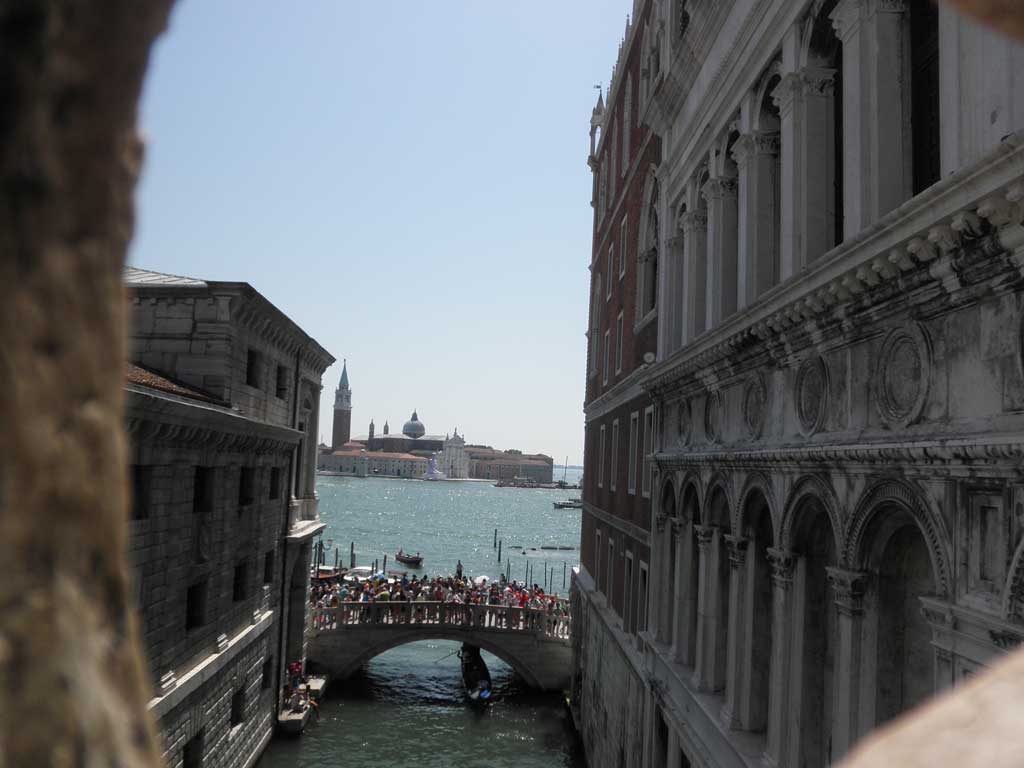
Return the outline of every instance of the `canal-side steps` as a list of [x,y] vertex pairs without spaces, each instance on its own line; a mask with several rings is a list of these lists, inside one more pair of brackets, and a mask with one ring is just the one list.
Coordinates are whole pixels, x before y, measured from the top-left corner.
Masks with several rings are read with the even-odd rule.
[[375,656],[401,645],[426,639],[444,639],[471,644],[489,651],[510,665],[529,686],[542,690],[557,691],[568,688],[572,665],[572,653],[569,639],[570,619],[567,608],[551,613],[543,609],[516,608],[494,605],[470,605],[436,602],[411,602],[407,603],[347,603],[335,608],[316,608],[310,614],[307,657],[311,664],[338,679],[346,678]]
[[312,715],[315,706],[322,698],[327,686],[328,678],[321,675],[311,675],[306,678],[307,682],[299,687],[313,704],[307,704],[301,711],[296,712],[287,707],[287,702],[285,707],[278,716],[278,729],[282,734],[291,735],[297,735],[301,734]]

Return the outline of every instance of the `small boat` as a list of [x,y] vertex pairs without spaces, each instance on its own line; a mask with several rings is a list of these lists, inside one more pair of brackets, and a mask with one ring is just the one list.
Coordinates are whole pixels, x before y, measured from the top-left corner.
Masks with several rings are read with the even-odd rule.
[[357,566],[357,567],[349,569],[343,578],[348,582],[361,582],[371,578],[373,575],[373,568],[369,566]]
[[399,562],[414,567],[422,566],[423,558],[420,554],[412,555],[405,553],[400,549],[394,558]]
[[492,684],[489,672],[478,647],[463,643],[458,655],[461,661],[462,676],[467,696],[471,702],[484,705],[489,702],[492,694]]
[[580,509],[583,505],[581,499],[574,498],[574,499],[553,502],[554,509]]

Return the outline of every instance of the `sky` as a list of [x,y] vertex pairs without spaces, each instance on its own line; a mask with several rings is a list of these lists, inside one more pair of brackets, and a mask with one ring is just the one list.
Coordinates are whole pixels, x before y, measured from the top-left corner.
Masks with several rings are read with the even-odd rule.
[[591,235],[589,121],[599,83],[607,86],[631,0],[419,0],[309,0],[296,4],[254,0],[179,0],[151,62],[142,102],[141,127],[146,149],[130,263],[138,267],[200,278],[249,282],[339,360],[325,372],[320,433],[330,442],[334,391],[346,358],[353,395],[353,435],[365,434],[370,418],[399,430],[415,408],[430,434],[459,430],[469,442],[550,454],[557,462],[582,463],[584,385]]

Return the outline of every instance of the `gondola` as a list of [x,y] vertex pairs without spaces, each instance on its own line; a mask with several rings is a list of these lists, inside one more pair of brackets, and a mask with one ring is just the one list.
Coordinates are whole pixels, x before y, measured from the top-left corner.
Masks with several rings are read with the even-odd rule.
[[478,647],[464,643],[458,655],[461,661],[462,676],[467,696],[471,702],[481,705],[486,705],[492,697],[492,684],[489,672]]
[[423,557],[419,555],[410,555],[401,550],[395,555],[395,559],[399,562],[414,567],[418,567],[422,565]]

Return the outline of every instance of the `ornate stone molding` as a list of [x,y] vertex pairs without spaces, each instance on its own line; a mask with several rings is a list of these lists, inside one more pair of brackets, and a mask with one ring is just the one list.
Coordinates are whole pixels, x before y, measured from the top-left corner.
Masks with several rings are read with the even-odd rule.
[[750,542],[749,538],[726,535],[725,539],[728,548],[730,563],[734,568],[738,568],[744,565],[748,548]]
[[777,156],[780,151],[780,134],[776,132],[756,132],[748,134],[743,134],[734,142],[731,152],[734,161],[742,168],[752,159],[757,156]]
[[822,429],[829,403],[829,378],[827,365],[822,357],[814,357],[805,361],[798,370],[794,385],[794,397],[795,407],[802,434],[809,436]]
[[708,180],[701,189],[701,193],[704,198],[709,204],[716,200],[726,197],[735,197],[738,190],[738,179],[735,177],[716,177]]
[[698,545],[702,553],[707,554],[708,550],[711,545],[716,530],[713,526],[699,525],[695,525],[694,530],[696,534]]
[[679,218],[679,227],[686,233],[691,233],[698,230],[705,230],[707,226],[707,216],[705,212],[700,209],[695,211],[689,211],[683,214]]
[[708,442],[715,443],[721,441],[721,418],[722,410],[720,394],[716,391],[708,391],[705,402],[704,419],[704,430]]
[[[128,413],[125,422],[126,430],[136,444],[157,443],[172,443],[185,446],[212,449],[220,452],[271,453],[288,453],[301,439],[301,434],[295,431],[293,436],[271,437],[264,432],[267,425],[243,419],[237,416],[227,415],[228,418],[237,419],[240,423],[231,427],[218,428],[214,425],[198,425],[179,422],[170,417],[165,421],[156,415]],[[281,431],[288,429],[280,426]]]
[[655,518],[655,526],[658,533],[664,532],[668,518],[666,514],[658,512]]
[[684,446],[689,444],[692,437],[693,422],[692,413],[692,407],[689,399],[683,399],[679,401],[677,409],[677,431],[679,442]]
[[877,411],[888,427],[895,429],[903,429],[918,419],[927,400],[930,382],[932,353],[930,341],[924,328],[915,323],[892,331],[885,339],[880,350],[874,378],[875,403]]
[[826,570],[828,579],[832,587],[837,607],[840,613],[849,616],[858,616],[862,614],[864,609],[863,600],[868,576],[865,572],[851,571],[834,567],[827,567]]
[[772,577],[775,584],[786,589],[790,587],[792,583],[794,571],[797,559],[797,555],[793,552],[788,550],[775,548],[767,548],[767,557],[772,568]]
[[754,372],[747,380],[743,388],[742,403],[743,419],[751,439],[758,439],[762,432],[768,408],[767,391],[763,377],[759,372]]

